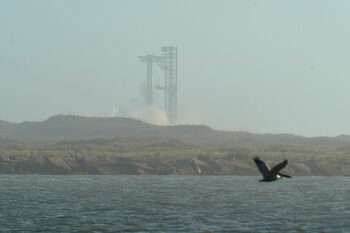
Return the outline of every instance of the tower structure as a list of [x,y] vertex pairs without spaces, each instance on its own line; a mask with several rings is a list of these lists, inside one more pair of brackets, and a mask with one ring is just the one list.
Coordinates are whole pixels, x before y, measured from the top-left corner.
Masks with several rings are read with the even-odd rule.
[[146,79],[145,96],[145,100],[148,105],[149,105],[153,104],[154,98],[154,88],[153,69],[153,63],[159,63],[162,58],[163,57],[158,56],[148,55],[144,56],[140,56],[139,58],[141,62],[145,62],[146,64]]
[[164,108],[171,125],[175,125],[177,118],[177,56],[177,47],[168,46],[166,47],[162,47],[162,56],[156,56],[152,55],[140,56],[140,61],[146,63],[146,74],[147,78],[146,83],[146,87],[145,100],[148,105],[153,104],[154,98],[154,91],[153,68],[153,63],[157,63],[164,72],[164,86],[157,85],[157,90],[164,90]]
[[163,57],[162,63],[163,61],[162,68],[163,68],[165,73],[164,90],[164,107],[167,114],[169,120],[172,125],[176,123],[177,117],[177,47],[173,47],[169,46],[170,47],[162,47]]

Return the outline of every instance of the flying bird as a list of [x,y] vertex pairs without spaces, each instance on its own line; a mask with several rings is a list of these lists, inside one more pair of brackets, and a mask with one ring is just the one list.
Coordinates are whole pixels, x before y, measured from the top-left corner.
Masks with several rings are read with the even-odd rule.
[[281,173],[280,170],[287,166],[288,160],[284,160],[284,161],[278,164],[271,169],[269,168],[268,164],[263,161],[257,156],[256,155],[253,159],[263,177],[263,179],[259,181],[262,182],[267,182],[274,181],[283,177],[289,178],[293,178],[291,176]]

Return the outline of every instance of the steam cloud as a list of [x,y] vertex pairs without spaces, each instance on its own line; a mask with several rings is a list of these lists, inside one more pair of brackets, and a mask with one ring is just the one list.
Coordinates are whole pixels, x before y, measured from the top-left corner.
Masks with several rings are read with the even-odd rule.
[[129,106],[130,107],[114,107],[111,112],[110,116],[113,117],[117,116],[124,117],[129,117],[139,119],[146,122],[153,124],[160,125],[169,125],[169,121],[168,119],[165,111],[155,106],[149,105],[149,106],[144,103],[144,102],[134,98],[131,102]]

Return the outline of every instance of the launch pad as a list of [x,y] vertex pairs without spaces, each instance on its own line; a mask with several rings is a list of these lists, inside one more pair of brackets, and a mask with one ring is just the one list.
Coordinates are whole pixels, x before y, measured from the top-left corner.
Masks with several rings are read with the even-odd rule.
[[[146,62],[146,87],[145,100],[148,105],[152,105],[154,101],[154,93],[155,89],[164,91],[164,109],[171,125],[176,124],[177,118],[177,47],[169,46],[165,47],[162,47],[162,55],[160,56],[148,55],[139,57],[141,62]],[[153,63],[158,64],[161,69],[164,70],[164,85],[154,85],[153,72]]]

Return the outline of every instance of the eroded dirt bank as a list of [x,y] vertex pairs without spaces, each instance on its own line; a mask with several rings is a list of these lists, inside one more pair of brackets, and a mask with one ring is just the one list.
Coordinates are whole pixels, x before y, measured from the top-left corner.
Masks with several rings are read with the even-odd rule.
[[[5,174],[110,174],[133,175],[259,175],[259,174],[252,160],[248,159],[218,158],[212,158],[208,156],[200,156],[193,158],[183,158],[179,159],[171,158],[135,158],[119,157],[113,158],[100,156],[98,157],[88,157],[72,156],[68,157],[50,156],[35,157],[31,156],[23,158],[0,155],[0,173]],[[330,176],[350,176],[350,162],[328,161],[307,160],[300,162],[290,162],[283,172],[296,176],[317,176],[321,175]],[[267,161],[272,165],[277,161]]]

